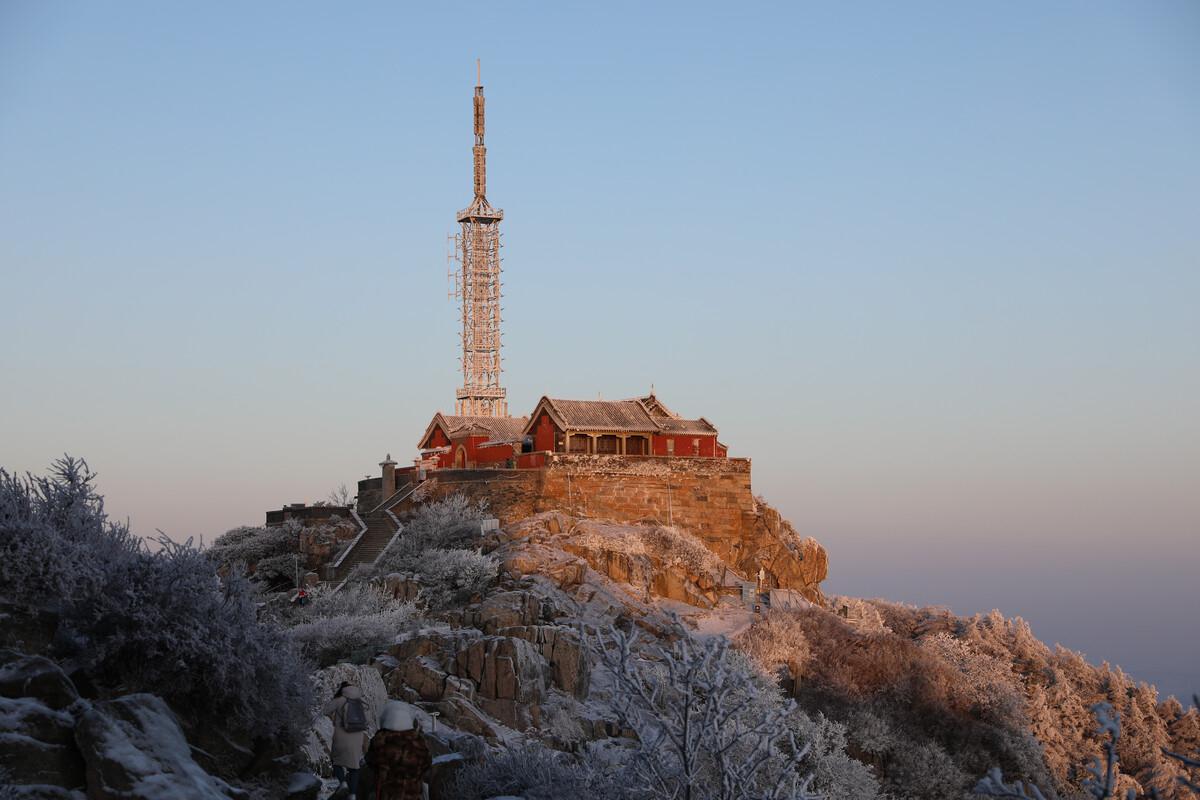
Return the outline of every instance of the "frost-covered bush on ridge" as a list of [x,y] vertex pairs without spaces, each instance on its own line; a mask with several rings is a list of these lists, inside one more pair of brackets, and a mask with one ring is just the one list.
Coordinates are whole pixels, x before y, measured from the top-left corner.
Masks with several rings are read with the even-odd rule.
[[812,723],[755,672],[747,660],[719,636],[696,642],[681,628],[670,645],[638,644],[638,637],[613,630],[596,635],[594,643],[602,664],[615,680],[610,700],[620,720],[638,734],[638,747],[624,783],[638,799],[683,798],[698,800],[806,800],[826,791],[830,797],[866,799],[877,797],[877,788],[867,768],[845,757],[831,759],[817,775],[805,733],[822,737],[821,753],[837,755],[839,729]]
[[414,561],[414,568],[422,585],[420,599],[432,609],[440,609],[465,602],[473,595],[482,593],[497,577],[499,569],[499,561],[492,555],[469,550],[430,550],[422,554]]
[[627,555],[652,557],[668,567],[680,567],[689,573],[719,575],[725,566],[723,561],[696,537],[685,530],[676,527],[657,525],[637,525],[633,526],[594,521],[575,525],[571,532],[572,538],[583,547],[613,551]]
[[124,691],[145,691],[160,695],[184,718],[237,729],[283,743],[291,742],[306,727],[310,696],[306,664],[284,633],[256,621],[255,592],[237,572],[219,581],[213,559],[190,542],[178,543],[161,536],[153,553],[122,524],[109,522],[93,485],[94,475],[81,460],[66,457],[55,462],[47,477],[18,478],[0,469],[0,590],[17,603],[43,607],[50,599],[61,607],[55,655],[74,658],[99,685],[119,686]]
[[[323,541],[332,544],[348,541],[357,527],[351,520],[334,515],[325,522],[307,526],[292,518],[277,526],[241,526],[230,530],[218,537],[208,549],[210,556],[226,569],[245,564],[255,580],[276,588],[293,585],[297,577],[297,558],[301,549],[301,540]],[[298,569],[308,571],[301,557]]]
[[407,519],[402,531],[374,564],[359,566],[352,575],[354,581],[372,580],[393,573],[416,573],[422,587],[420,601],[431,609],[441,609],[464,601],[486,589],[497,577],[500,565],[495,558],[469,548],[479,537],[479,521],[485,513],[483,504],[473,504],[460,494],[420,505]]
[[422,504],[403,520],[403,531],[381,556],[370,571],[370,575],[382,575],[395,572],[414,571],[417,558],[427,551],[436,550],[460,549],[473,543],[479,534],[479,521],[485,516],[485,506],[481,503],[470,503],[462,494]]
[[811,657],[811,651],[802,626],[792,614],[776,611],[768,614],[734,638],[734,644],[764,676],[773,678],[781,667],[786,667],[794,680],[800,678],[807,663]]
[[626,796],[624,789],[601,770],[596,769],[589,758],[575,758],[535,745],[489,753],[483,761],[466,764],[457,771],[450,795],[461,800],[487,800],[500,797],[519,797],[525,800],[559,800],[563,798],[604,798],[618,800]]
[[102,581],[108,564],[131,558],[142,550],[142,541],[130,532],[127,525],[109,521],[104,511],[103,499],[92,490],[93,475],[82,460],[65,457],[54,462],[48,476],[18,476],[0,468],[0,581],[5,594],[19,601],[38,606],[67,598],[78,592],[93,593]]
[[284,525],[270,527],[258,526],[239,526],[228,531],[215,539],[209,549],[209,554],[217,563],[225,565],[238,563],[255,564],[265,559],[276,556],[297,553],[300,524],[289,519]]
[[388,645],[399,634],[413,626],[421,619],[415,605],[390,598],[379,586],[371,584],[348,584],[339,591],[324,590],[315,593],[307,606],[290,608],[281,621],[290,627],[288,633],[304,654],[321,664],[330,664],[364,647]]

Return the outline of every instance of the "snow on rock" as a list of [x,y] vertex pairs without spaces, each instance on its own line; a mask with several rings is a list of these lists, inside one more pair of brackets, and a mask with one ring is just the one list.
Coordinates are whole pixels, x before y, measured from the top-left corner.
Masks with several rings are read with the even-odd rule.
[[84,782],[83,764],[75,748],[73,733],[74,721],[69,713],[52,709],[35,698],[0,698],[0,767],[15,781],[22,783],[51,784],[66,788],[81,787]]
[[320,778],[309,772],[296,772],[291,775],[287,786],[285,800],[317,800],[323,789],[323,783]]
[[224,800],[245,797],[245,793],[204,772],[192,758],[189,746],[174,715],[164,701],[152,694],[132,694],[114,700],[98,703],[86,709],[79,717],[75,737],[86,764],[88,793],[93,800]]
[[24,697],[36,697],[51,709],[63,709],[75,702],[79,696],[74,684],[54,662],[41,656],[22,654],[12,650],[0,650],[0,696],[13,698]]
[[11,650],[0,650],[0,768],[16,783],[52,785],[66,789],[82,787],[84,783],[84,768],[74,742],[74,719],[67,709],[78,700],[78,694],[72,682],[54,662],[39,656],[26,656]]

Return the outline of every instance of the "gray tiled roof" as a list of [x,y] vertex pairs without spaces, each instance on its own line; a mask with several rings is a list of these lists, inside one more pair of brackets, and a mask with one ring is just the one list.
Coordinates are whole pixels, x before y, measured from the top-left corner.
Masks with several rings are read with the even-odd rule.
[[520,439],[529,420],[528,417],[453,416],[452,416],[443,415],[449,433],[456,434],[471,429],[479,429],[488,434],[494,439]]
[[610,401],[598,400],[568,400],[547,398],[548,403],[554,412],[569,429],[653,432],[659,428],[640,402],[633,400]]
[[[570,400],[545,398],[546,404],[557,422],[569,430],[630,433],[648,433],[652,432],[703,435],[715,435],[718,430],[705,419],[691,420],[682,419],[667,410],[651,396],[647,398],[611,401],[599,400]],[[658,413],[652,414],[651,410],[662,410]]]
[[703,418],[695,420],[675,419],[661,419],[656,420],[664,433],[688,434],[713,435],[717,433],[716,428]]

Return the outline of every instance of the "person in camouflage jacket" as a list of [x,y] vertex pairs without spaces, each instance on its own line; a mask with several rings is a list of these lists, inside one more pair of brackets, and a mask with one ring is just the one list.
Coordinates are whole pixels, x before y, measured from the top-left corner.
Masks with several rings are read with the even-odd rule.
[[411,706],[400,701],[389,701],[381,716],[380,729],[371,740],[366,758],[376,775],[376,800],[422,800],[423,776],[432,764],[431,755]]

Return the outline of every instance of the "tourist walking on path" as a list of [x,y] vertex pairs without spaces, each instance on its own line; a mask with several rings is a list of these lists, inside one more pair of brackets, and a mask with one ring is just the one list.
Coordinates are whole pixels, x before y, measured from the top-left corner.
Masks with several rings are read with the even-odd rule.
[[348,790],[348,800],[357,800],[359,771],[368,743],[366,704],[358,687],[346,682],[341,685],[335,695],[322,709],[323,714],[330,717],[334,726],[331,748],[331,757],[334,775],[339,783],[335,796],[344,790]]
[[372,766],[376,774],[377,800],[423,800],[423,785],[422,778],[432,763],[431,755],[411,705],[397,701],[389,701],[382,712],[379,731],[371,741],[367,756],[367,763]]

